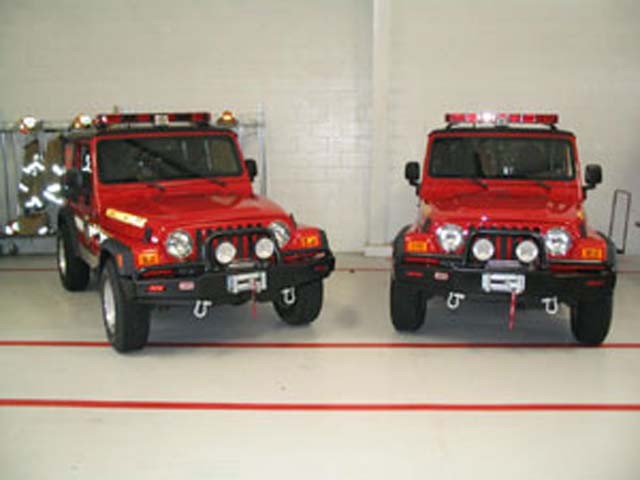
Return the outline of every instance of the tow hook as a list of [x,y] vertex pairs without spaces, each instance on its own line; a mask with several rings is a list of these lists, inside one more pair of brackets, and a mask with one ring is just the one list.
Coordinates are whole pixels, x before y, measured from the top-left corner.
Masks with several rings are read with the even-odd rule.
[[194,307],[193,311],[193,315],[198,319],[203,319],[207,314],[209,308],[214,304],[208,300],[197,300]]
[[290,288],[286,288],[281,291],[283,303],[287,306],[292,306],[296,301],[296,297],[295,288],[293,287],[288,287]]
[[462,301],[465,300],[466,296],[465,294],[456,292],[450,292],[447,298],[446,303],[448,309],[452,311],[456,310],[459,308]]
[[559,309],[559,306],[557,297],[549,297],[547,298],[542,298],[541,301],[544,305],[546,313],[550,315],[554,315],[558,313]]

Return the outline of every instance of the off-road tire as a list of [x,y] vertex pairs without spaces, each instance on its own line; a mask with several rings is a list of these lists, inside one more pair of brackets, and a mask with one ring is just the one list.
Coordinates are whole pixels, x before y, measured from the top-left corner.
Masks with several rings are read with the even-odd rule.
[[82,291],[86,289],[90,280],[90,268],[83,260],[74,254],[71,239],[71,233],[68,227],[61,225],[58,231],[57,238],[57,245],[56,260],[59,277],[64,288],[69,291]]
[[571,307],[571,329],[575,339],[581,344],[594,346],[602,343],[606,337],[610,328],[612,315],[613,299],[612,295],[605,295],[593,301],[582,301]]
[[427,310],[427,305],[426,300],[422,293],[417,289],[410,286],[404,285],[392,279],[390,290],[390,310],[392,323],[397,331],[405,332],[416,331],[424,324]]
[[126,299],[122,288],[122,284],[113,260],[109,259],[102,270],[100,278],[100,293],[103,322],[108,340],[115,349],[120,352],[126,352],[143,348],[147,344],[150,327],[150,309],[146,306],[136,304]]
[[296,285],[295,290],[296,299],[293,305],[287,306],[280,297],[273,302],[274,307],[279,316],[285,323],[295,326],[307,325],[314,321],[318,316],[321,310],[323,302],[323,284],[321,280],[306,284],[297,286]]

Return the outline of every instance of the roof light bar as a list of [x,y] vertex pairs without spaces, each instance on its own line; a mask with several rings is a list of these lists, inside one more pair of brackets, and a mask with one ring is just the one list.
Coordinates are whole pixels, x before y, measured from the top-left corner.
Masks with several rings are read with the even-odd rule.
[[185,113],[156,113],[108,114],[99,114],[94,119],[94,124],[98,127],[102,128],[112,125],[138,123],[148,123],[165,126],[173,122],[187,122],[199,124],[210,124],[211,116],[209,112],[187,112]]
[[540,124],[552,126],[558,123],[559,119],[558,114],[522,113],[505,113],[483,112],[481,113],[449,113],[445,114],[445,122],[451,125],[464,123],[469,124],[493,124],[497,125],[516,124]]

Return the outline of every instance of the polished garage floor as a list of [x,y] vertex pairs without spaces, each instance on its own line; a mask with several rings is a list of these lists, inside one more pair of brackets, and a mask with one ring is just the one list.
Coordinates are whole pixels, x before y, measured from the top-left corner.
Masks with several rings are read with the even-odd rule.
[[[326,282],[325,307],[318,321],[310,327],[294,328],[281,324],[269,305],[259,305],[255,320],[248,306],[218,308],[202,321],[193,320],[187,308],[154,313],[150,347],[141,352],[122,356],[105,346],[96,290],[73,294],[61,290],[51,257],[0,258],[0,479],[130,478],[238,479],[243,478],[516,478],[636,479],[640,477],[640,329],[637,307],[640,290],[640,259],[626,259],[621,263],[612,330],[605,348],[572,348],[566,313],[554,320],[541,311],[518,311],[516,331],[507,331],[507,305],[500,303],[466,303],[457,313],[448,312],[441,300],[430,303],[427,324],[418,334],[400,335],[391,328],[388,315],[388,261],[343,254],[338,261],[339,270]],[[544,343],[545,347],[526,348],[523,343]],[[207,342],[205,347],[195,348],[189,342]]]

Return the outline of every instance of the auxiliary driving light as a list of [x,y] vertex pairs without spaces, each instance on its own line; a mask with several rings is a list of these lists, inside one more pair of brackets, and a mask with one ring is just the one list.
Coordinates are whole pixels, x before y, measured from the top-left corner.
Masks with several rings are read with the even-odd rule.
[[524,263],[530,263],[535,260],[538,256],[539,250],[536,244],[531,240],[524,240],[517,245],[515,252],[516,255],[519,260]]
[[215,257],[218,262],[225,265],[231,263],[236,256],[237,250],[235,246],[231,242],[225,241],[218,245],[215,251]]
[[476,259],[483,262],[488,260],[493,256],[495,252],[495,248],[492,242],[485,238],[476,240],[472,248],[472,251]]
[[274,254],[275,250],[275,244],[270,238],[264,237],[257,241],[255,248],[255,252],[256,256],[260,259],[265,260],[269,258]]

